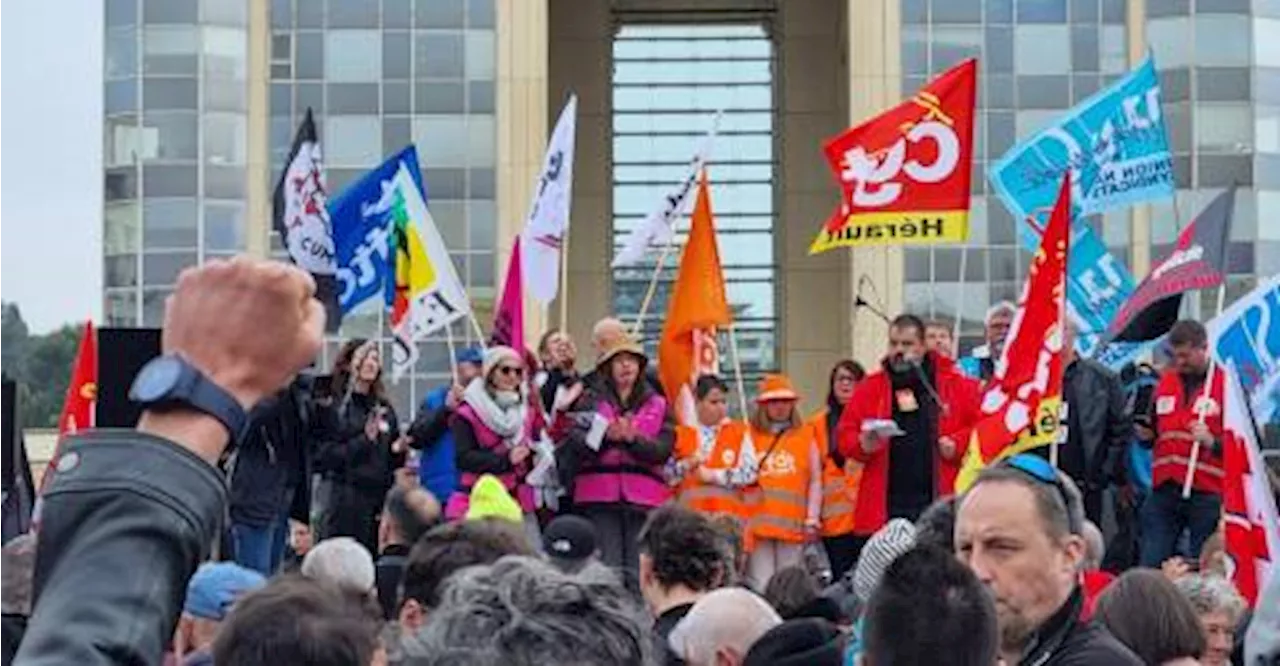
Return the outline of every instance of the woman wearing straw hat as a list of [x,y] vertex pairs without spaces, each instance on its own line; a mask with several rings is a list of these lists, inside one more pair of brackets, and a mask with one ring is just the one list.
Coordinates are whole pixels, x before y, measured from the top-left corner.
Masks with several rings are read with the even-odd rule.
[[751,512],[750,527],[755,544],[748,561],[748,576],[755,590],[763,590],[775,571],[786,567],[802,565],[805,544],[819,537],[822,491],[823,456],[818,447],[818,438],[812,424],[803,422],[797,408],[799,397],[789,378],[782,375],[767,375],[762,379],[756,398],[756,409],[751,420],[751,438],[757,459],[759,502]]
[[575,510],[590,519],[596,528],[603,562],[633,571],[638,567],[637,537],[649,510],[665,502],[671,496],[662,471],[674,447],[674,427],[666,399],[643,378],[647,361],[641,346],[624,331],[616,330],[596,341],[599,350],[594,381],[587,382],[582,396],[573,409],[577,413],[562,448],[562,458],[572,459],[572,464],[562,466],[568,472]]

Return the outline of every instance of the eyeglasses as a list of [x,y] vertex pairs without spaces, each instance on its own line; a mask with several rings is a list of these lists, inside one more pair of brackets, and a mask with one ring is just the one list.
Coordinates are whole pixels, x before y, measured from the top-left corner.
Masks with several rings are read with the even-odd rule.
[[1082,528],[1077,519],[1078,507],[1074,507],[1071,497],[1057,470],[1045,459],[1037,455],[1029,453],[1024,453],[1013,456],[1002,461],[1001,465],[1018,471],[1038,482],[1055,487],[1062,502],[1067,518],[1069,531],[1073,534],[1082,534]]
[[497,371],[505,376],[514,376],[517,378],[522,378],[524,374],[524,369],[522,368],[511,366],[500,366]]

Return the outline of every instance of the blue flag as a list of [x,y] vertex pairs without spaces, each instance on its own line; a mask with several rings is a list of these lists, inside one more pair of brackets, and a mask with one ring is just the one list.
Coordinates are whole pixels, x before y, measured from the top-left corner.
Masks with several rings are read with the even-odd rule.
[[1116,369],[1141,351],[1142,344],[1115,343],[1102,349],[1101,341],[1111,321],[1136,287],[1130,272],[1108,252],[1103,242],[1080,218],[1135,203],[1174,196],[1175,186],[1170,150],[1160,105],[1160,88],[1153,61],[1150,55],[1137,69],[1072,109],[1057,123],[1024,140],[991,165],[988,178],[1008,209],[1018,221],[1022,245],[1033,253],[1039,244],[1040,232],[1054,204],[1062,172],[1072,169],[1074,217],[1068,271],[1068,308],[1079,329],[1078,344],[1080,353],[1091,356]]
[[339,301],[342,312],[346,314],[372,297],[383,298],[389,285],[394,284],[394,264],[391,245],[394,184],[400,165],[404,164],[425,200],[426,196],[415,147],[411,145],[386,160],[329,202],[329,215],[333,229],[339,286]]

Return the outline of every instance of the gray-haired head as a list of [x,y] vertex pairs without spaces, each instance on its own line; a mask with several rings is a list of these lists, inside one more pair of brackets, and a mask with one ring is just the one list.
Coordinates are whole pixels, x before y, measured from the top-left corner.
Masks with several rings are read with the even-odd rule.
[[782,619],[774,609],[758,595],[744,588],[732,587],[711,591],[696,602],[685,617],[675,626],[668,639],[669,647],[688,664],[717,664],[717,654],[740,662],[758,639],[772,628],[782,623]]
[[1082,536],[1085,542],[1085,555],[1081,565],[1082,570],[1095,570],[1100,569],[1105,552],[1104,536],[1098,526],[1091,521],[1085,520],[1082,524]]
[[330,583],[345,591],[360,594],[369,594],[374,588],[376,574],[372,556],[364,546],[350,537],[333,537],[320,542],[304,557],[300,571],[305,577]]
[[1191,603],[1198,615],[1222,613],[1227,616],[1229,624],[1233,626],[1238,623],[1246,608],[1246,603],[1230,580],[1213,575],[1191,574],[1177,579],[1174,583],[1177,588]]
[[1003,300],[992,305],[986,312],[984,318],[984,324],[989,324],[996,316],[1006,316],[1011,317],[1017,312],[1017,307],[1015,303],[1007,300]]
[[589,564],[576,574],[564,574],[542,560],[523,556],[506,556],[491,565],[470,567],[459,571],[447,582],[440,606],[432,611],[422,629],[404,642],[403,663],[407,666],[520,666],[538,664],[573,666],[608,664],[642,666],[650,660],[651,644],[648,616],[611,570],[598,563]]

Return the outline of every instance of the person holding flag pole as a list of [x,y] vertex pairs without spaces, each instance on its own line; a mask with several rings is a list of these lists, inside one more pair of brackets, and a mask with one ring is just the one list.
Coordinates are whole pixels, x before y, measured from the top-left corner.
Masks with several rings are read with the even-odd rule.
[[[684,248],[659,346],[660,377],[666,393],[675,410],[678,423],[674,453],[666,471],[670,483],[677,487],[677,500],[691,508],[708,513],[727,513],[747,522],[753,503],[746,488],[756,481],[755,457],[749,433],[744,383],[717,245],[705,168],[699,174],[697,194],[688,241]],[[718,330],[728,328],[742,422],[732,421],[727,416],[726,398],[729,387],[717,376],[719,361]]]
[[1191,320],[1180,320],[1172,326],[1168,338],[1172,351],[1172,365],[1161,376],[1154,393],[1152,491],[1141,508],[1142,538],[1140,559],[1142,566],[1158,567],[1174,553],[1183,530],[1189,533],[1191,559],[1198,558],[1204,543],[1217,529],[1221,513],[1224,473],[1222,457],[1224,373],[1215,370],[1216,363],[1210,356],[1207,331],[1201,323]]

